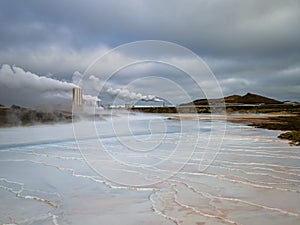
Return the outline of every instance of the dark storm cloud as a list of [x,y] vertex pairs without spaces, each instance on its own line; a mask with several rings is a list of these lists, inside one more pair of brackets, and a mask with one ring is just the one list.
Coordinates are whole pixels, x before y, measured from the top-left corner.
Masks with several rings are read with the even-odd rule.
[[299,100],[300,69],[300,29],[298,29],[300,18],[300,1],[294,0],[281,1],[277,0],[270,1],[266,0],[240,1],[227,0],[223,1],[141,1],[137,0],[119,1],[104,1],[92,0],[86,1],[70,0],[35,1],[31,0],[23,1],[0,1],[0,63],[15,64],[38,74],[53,74],[58,78],[70,79],[75,70],[83,71],[95,57],[99,56],[109,49],[128,42],[146,39],[156,39],[175,42],[187,47],[205,59],[221,83],[225,95],[235,92],[242,93],[250,91],[268,95],[282,100],[287,99]]
[[[300,17],[299,12],[300,2],[291,0],[285,1],[190,1],[140,1],[136,0],[122,1],[101,1],[91,0],[87,1],[69,0],[58,1],[54,0],[45,2],[39,1],[2,1],[1,26],[5,28],[4,43],[18,44],[22,40],[26,43],[37,41],[37,44],[52,41],[65,43],[69,40],[71,45],[86,46],[96,44],[100,41],[113,45],[143,39],[165,39],[177,42],[195,49],[201,50],[205,53],[213,52],[222,53],[233,53],[247,50],[253,52],[257,51],[266,54],[268,49],[272,55],[277,49],[293,51],[299,44],[300,31],[296,28]],[[14,35],[12,40],[9,34]]]

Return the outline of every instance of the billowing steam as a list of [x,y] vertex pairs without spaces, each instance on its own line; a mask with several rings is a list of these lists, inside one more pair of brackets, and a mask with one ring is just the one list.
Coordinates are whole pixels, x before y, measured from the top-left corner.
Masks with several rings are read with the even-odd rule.
[[33,73],[25,71],[21,68],[16,66],[12,66],[5,64],[0,68],[0,104],[8,106],[14,104],[26,107],[37,107],[49,109],[53,107],[63,107],[72,103],[72,89],[77,86],[72,83],[65,82],[57,80],[47,77],[43,76],[39,76]]
[[82,80],[83,76],[80,72],[76,71],[73,75],[72,79],[74,83],[79,85],[83,87],[84,90],[91,94],[97,95],[100,89],[101,90],[107,93],[112,96],[116,97],[123,100],[127,102],[134,101],[144,101],[163,102],[163,100],[153,95],[147,95],[137,92],[130,90],[129,89],[119,85],[113,84],[109,82],[104,83],[103,81],[96,77],[92,75],[90,76],[86,79]]
[[99,100],[98,98],[99,90],[102,90],[110,95],[126,101],[149,101],[162,102],[162,100],[153,95],[146,95],[132,91],[122,86],[104,82],[95,76],[91,76],[84,80],[84,82],[80,82],[84,76],[78,72],[73,73],[72,83],[61,81],[48,77],[39,75],[26,71],[20,67],[3,64],[0,69],[0,104],[7,106],[9,106],[13,104],[25,107],[41,108],[46,109],[68,109],[72,104],[72,89],[79,86],[84,90],[84,94],[83,98],[86,105],[96,105]]
[[107,92],[108,93],[113,96],[117,96],[117,97],[122,99],[126,101],[144,101],[148,102],[149,101],[160,102],[164,101],[152,95],[142,95],[144,94],[134,92],[124,88],[119,88],[113,89],[112,87],[108,87]]

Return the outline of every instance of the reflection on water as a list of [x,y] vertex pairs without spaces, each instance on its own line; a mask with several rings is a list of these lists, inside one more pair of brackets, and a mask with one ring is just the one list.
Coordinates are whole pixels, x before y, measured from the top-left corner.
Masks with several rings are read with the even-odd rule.
[[[299,147],[291,147],[287,143],[276,138],[278,132],[259,129],[236,124],[227,124],[227,131],[220,151],[214,161],[205,172],[199,172],[199,166],[211,128],[208,121],[200,121],[199,131],[193,125],[194,121],[174,121],[155,115],[156,118],[132,116],[131,134],[120,128],[117,139],[113,134],[110,125],[113,121],[108,119],[97,122],[96,125],[103,144],[116,161],[138,166],[133,168],[127,165],[117,166],[105,158],[94,157],[99,165],[115,178],[118,174],[122,179],[131,180],[148,181],[152,185],[142,186],[119,185],[114,179],[105,178],[90,168],[83,158],[73,137],[72,125],[51,125],[0,129],[0,224],[135,224],[276,224],[300,224],[300,154]],[[169,157],[181,136],[188,143],[192,143],[199,134],[199,142],[191,157],[184,153],[189,149],[180,149],[181,154]],[[186,165],[169,179],[157,182],[167,174],[172,174],[186,160]],[[140,149],[147,148],[147,151],[130,151],[132,144]],[[93,136],[83,141],[95,140]],[[149,150],[153,145],[158,151]],[[191,127],[182,131],[182,126]],[[129,135],[134,135],[136,139],[130,139]],[[156,162],[164,162],[163,166]]]

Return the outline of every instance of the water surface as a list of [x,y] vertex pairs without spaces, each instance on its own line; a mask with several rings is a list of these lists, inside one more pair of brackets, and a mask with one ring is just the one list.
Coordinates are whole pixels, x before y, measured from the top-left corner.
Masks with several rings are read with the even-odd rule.
[[[206,171],[199,171],[199,163],[204,163],[207,141],[220,142],[218,135],[210,137],[211,133],[221,133],[224,121],[218,121],[212,126],[208,120],[188,120],[182,121],[170,120],[160,115],[137,115],[127,117],[117,116],[95,122],[96,135],[85,128],[89,126],[90,122],[81,122],[75,126],[82,128],[79,133],[80,144],[75,141],[72,124],[47,125],[7,128],[0,129],[0,224],[7,224],[137,224],[264,224],[300,224],[300,154],[299,147],[290,147],[286,141],[277,139],[278,132],[259,129],[238,124],[227,123],[226,133],[219,152]],[[104,148],[108,155],[104,155],[98,148]],[[87,148],[79,149],[81,143]],[[97,167],[91,168],[91,164]]]

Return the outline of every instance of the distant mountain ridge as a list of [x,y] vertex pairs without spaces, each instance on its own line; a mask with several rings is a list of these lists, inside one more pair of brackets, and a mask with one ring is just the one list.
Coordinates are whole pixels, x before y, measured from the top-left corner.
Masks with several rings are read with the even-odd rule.
[[[234,95],[228,96],[224,98],[225,103],[228,104],[283,104],[283,102],[270,98],[255,94],[249,93],[246,94],[242,96],[238,95]],[[222,98],[217,98],[219,99],[211,99],[208,101],[208,99],[198,99],[193,101],[193,102],[181,104],[180,106],[199,105],[208,105],[208,102],[213,103],[223,102],[222,101],[224,100]]]

